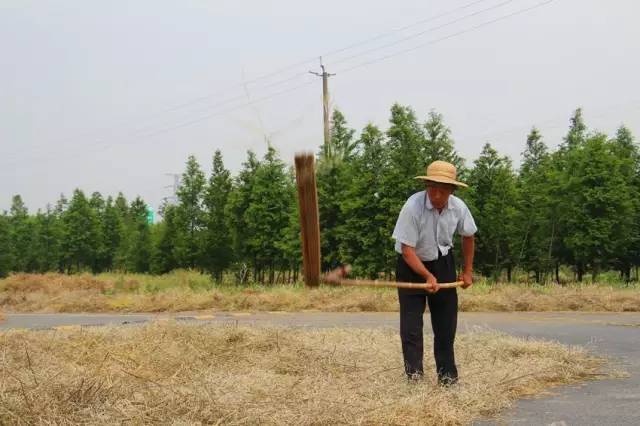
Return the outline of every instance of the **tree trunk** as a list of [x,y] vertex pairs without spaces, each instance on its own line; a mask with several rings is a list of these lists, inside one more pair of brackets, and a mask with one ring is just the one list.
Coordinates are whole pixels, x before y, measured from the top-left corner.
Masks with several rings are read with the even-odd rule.
[[507,267],[507,283],[511,283],[512,281],[512,267],[513,266],[509,265]]
[[[551,264],[553,247],[553,243],[555,230],[555,221],[552,222],[551,236],[549,242],[549,244],[547,262],[545,266],[545,278]],[[556,281],[559,285],[559,276],[558,263],[556,260],[555,276],[556,274]]]
[[576,270],[577,277],[577,281],[581,283],[583,278],[583,274],[584,274],[583,268],[581,264],[578,264]]
[[559,284],[560,284],[559,271],[559,262],[556,261],[555,268],[555,275],[556,283]]
[[269,277],[269,284],[271,285],[275,284],[276,280],[276,278],[275,269],[273,265],[270,266]]

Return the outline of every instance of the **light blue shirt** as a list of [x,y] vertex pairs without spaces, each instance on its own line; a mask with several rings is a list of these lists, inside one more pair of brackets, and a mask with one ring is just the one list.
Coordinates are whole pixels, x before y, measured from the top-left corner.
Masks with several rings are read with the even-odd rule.
[[474,220],[466,204],[458,197],[451,195],[441,213],[432,205],[425,190],[411,196],[402,207],[392,236],[396,240],[395,251],[402,254],[401,243],[415,248],[417,256],[423,261],[432,261],[438,259],[438,249],[444,257],[453,246],[453,236],[455,232],[462,236],[473,236],[477,230]]

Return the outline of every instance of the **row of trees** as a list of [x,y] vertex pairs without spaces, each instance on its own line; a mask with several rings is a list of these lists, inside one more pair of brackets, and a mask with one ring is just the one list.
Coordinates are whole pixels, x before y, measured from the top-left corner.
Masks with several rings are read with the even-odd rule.
[[105,200],[97,191],[88,199],[81,190],[75,190],[70,201],[62,196],[54,208],[47,207],[46,211],[39,211],[34,215],[29,215],[21,197],[17,195],[13,197],[11,210],[0,215],[0,277],[11,271],[40,272],[54,271],[69,272],[88,270],[96,272],[117,269],[142,272],[150,271],[151,229],[147,222],[147,205],[138,197],[129,204],[121,193],[115,200],[110,197]]
[[[516,172],[510,159],[501,155],[487,142],[477,160],[467,167],[457,151],[441,115],[432,111],[422,123],[410,107],[393,105],[388,129],[384,131],[370,123],[356,136],[339,110],[333,112],[330,144],[319,149],[317,171],[324,270],[348,261],[360,276],[392,275],[396,257],[390,237],[400,208],[409,195],[422,189],[413,177],[424,172],[425,165],[437,158],[457,164],[461,177],[471,188],[458,193],[469,205],[478,224],[476,270],[487,276],[511,280],[514,269],[526,271],[534,281],[559,280],[560,266],[571,266],[578,281],[589,271],[595,280],[600,271],[615,269],[628,280],[640,264],[640,154],[630,131],[622,125],[613,137],[587,129],[579,108],[571,118],[568,133],[556,151],[551,153],[538,130],[533,128],[527,137],[520,168]],[[122,194],[105,200],[98,192],[88,197],[78,189],[69,201],[62,197],[54,207],[30,216],[20,197],[15,195],[11,209],[0,216],[0,276],[12,271],[93,271],[116,270],[162,273],[178,268],[193,268],[208,271],[220,280],[225,271],[233,272],[239,282],[294,282],[301,265],[298,215],[293,172],[270,146],[262,159],[250,152],[235,178],[225,167],[221,151],[214,152],[211,176],[206,177],[194,156],[188,159],[175,204],[164,205],[161,211],[164,220],[157,224],[147,223],[145,202],[138,197],[129,204]]]

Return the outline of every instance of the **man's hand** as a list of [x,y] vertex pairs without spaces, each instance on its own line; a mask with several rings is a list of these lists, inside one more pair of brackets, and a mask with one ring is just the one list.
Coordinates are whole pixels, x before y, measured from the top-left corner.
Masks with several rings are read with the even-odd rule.
[[415,248],[402,243],[402,254],[405,261],[411,269],[424,279],[427,285],[427,292],[432,293],[437,292],[440,288],[434,275],[428,271],[416,254],[415,252]]
[[471,272],[464,272],[458,277],[458,281],[462,281],[465,283],[461,286],[464,290],[465,289],[469,287],[473,284],[473,277]]
[[434,293],[438,291],[440,287],[435,276],[433,274],[429,274],[426,279],[427,285],[428,286],[426,290],[430,293]]

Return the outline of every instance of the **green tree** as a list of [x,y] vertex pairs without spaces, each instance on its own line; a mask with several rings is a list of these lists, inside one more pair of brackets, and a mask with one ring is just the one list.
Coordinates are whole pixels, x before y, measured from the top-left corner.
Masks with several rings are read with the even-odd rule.
[[61,260],[62,255],[61,251],[62,231],[62,227],[58,216],[54,210],[48,205],[46,212],[38,212],[34,219],[34,240],[31,248],[35,260],[35,270],[41,273],[58,270]]
[[181,184],[177,192],[178,202],[176,216],[179,229],[175,244],[175,254],[179,264],[185,267],[192,268],[201,267],[202,259],[202,242],[203,216],[202,201],[206,182],[204,174],[194,156],[189,156],[186,166],[186,169],[181,178]]
[[331,139],[328,146],[324,146],[319,157],[317,169],[317,184],[321,238],[322,269],[327,270],[337,267],[341,262],[339,250],[340,238],[340,229],[345,219],[341,216],[341,206],[344,194],[348,185],[346,178],[350,164],[354,157],[358,141],[353,141],[354,130],[347,127],[347,122],[341,111],[335,110],[332,117],[331,128]]
[[233,259],[232,242],[226,212],[230,194],[232,190],[232,181],[230,172],[225,168],[221,151],[216,149],[213,159],[212,173],[204,193],[204,221],[206,229],[203,240],[204,244],[203,251],[204,256],[203,263],[206,269],[211,272],[217,280],[221,282],[223,272],[231,263]]
[[285,266],[289,275],[286,282],[296,282],[302,263],[301,240],[300,218],[299,206],[295,191],[295,173],[291,168],[288,173],[291,186],[289,197],[289,204],[292,206],[289,213],[288,222],[286,227],[283,231],[281,240],[277,243],[277,247],[282,253],[284,259],[283,266]]
[[[418,175],[424,175],[427,160],[423,149],[425,145],[422,127],[418,122],[414,112],[411,108],[395,104],[391,109],[390,126],[386,133],[387,139],[387,167],[382,174],[380,197],[380,205],[386,216],[386,221],[382,232],[390,238],[392,234],[399,212],[409,196],[416,192],[424,190],[424,186],[413,178]],[[393,240],[389,239],[387,255],[385,256],[388,262],[385,271],[391,271],[395,269],[395,255],[391,254]]]
[[[125,238],[124,231],[124,217],[121,216],[121,210],[115,205],[111,196],[109,196],[106,201],[103,213],[100,218],[102,234],[103,238],[104,250],[102,254],[104,269],[111,270],[117,265],[117,257],[121,244]],[[128,215],[128,208],[126,210]]]
[[511,272],[517,259],[514,248],[514,242],[516,211],[513,201],[515,200],[515,178],[509,158],[499,156],[496,150],[486,143],[479,157],[475,162],[469,177],[470,190],[469,195],[472,201],[470,205],[478,227],[476,255],[476,264],[480,272],[497,280],[502,270],[507,268],[507,279],[511,280]]
[[631,232],[633,224],[633,204],[629,198],[621,195],[629,192],[630,188],[623,172],[625,162],[617,157],[614,145],[608,142],[605,135],[596,134],[586,139],[581,148],[569,151],[566,159],[567,171],[565,177],[566,182],[565,195],[567,205],[563,220],[563,226],[567,231],[564,236],[564,243],[570,252],[570,259],[575,267],[578,281],[582,281],[583,275],[590,266],[593,280],[597,280],[597,274],[615,255],[619,236]]
[[390,127],[387,131],[387,142],[389,150],[389,168],[386,174],[388,197],[392,199],[396,205],[400,204],[396,208],[399,213],[404,201],[420,187],[413,179],[416,175],[423,175],[428,159],[426,158],[424,136],[421,125],[417,121],[414,111],[410,108],[395,104],[391,109]]
[[152,255],[150,268],[153,273],[158,274],[168,273],[179,266],[175,254],[175,243],[179,230],[176,222],[177,208],[169,204],[162,208],[163,221],[158,226],[152,250]]
[[89,205],[94,211],[98,220],[97,237],[96,241],[94,265],[92,267],[92,271],[101,272],[108,268],[108,249],[106,241],[104,225],[105,223],[104,219],[106,204],[102,194],[96,191],[97,192],[93,192],[89,200]]
[[12,204],[10,210],[10,218],[11,240],[12,251],[14,263],[13,267],[15,271],[33,271],[35,268],[33,254],[30,249],[33,243],[33,226],[29,216],[28,211],[20,195],[15,195],[12,199]]
[[323,144],[319,157],[323,165],[331,167],[336,166],[350,158],[356,148],[356,143],[354,143],[354,136],[355,130],[348,127],[346,119],[342,112],[337,109],[334,109],[331,120],[330,129],[330,139],[328,144]]
[[[255,176],[260,163],[253,151],[247,151],[247,160],[242,164],[242,168],[237,177],[235,178],[233,188],[229,196],[227,211],[227,217],[232,238],[233,249],[236,259],[241,265],[237,265],[237,269],[244,270],[251,257],[248,245],[250,236],[245,213],[249,207],[255,179]],[[242,284],[246,278],[246,274],[239,274],[239,280]]]
[[567,226],[567,216],[580,209],[580,205],[570,205],[576,199],[566,196],[568,190],[568,174],[570,174],[570,158],[581,149],[587,139],[587,128],[582,115],[582,108],[577,108],[571,118],[569,129],[558,151],[552,154],[548,179],[550,214],[553,219],[551,232],[550,257],[554,259],[555,267],[555,276],[556,282],[560,282],[559,270],[561,264],[571,264],[576,265],[576,272],[581,278],[584,273],[584,265],[577,265],[573,256],[574,252],[566,243],[572,231]]
[[633,135],[629,129],[624,126],[620,126],[617,131],[615,137],[611,142],[613,145],[613,151],[616,156],[622,163],[621,168],[621,172],[627,184],[627,192],[622,193],[624,197],[628,198],[632,204],[631,208],[632,212],[631,215],[633,224],[627,233],[618,234],[615,260],[612,265],[620,270],[622,277],[627,281],[631,281],[631,267],[640,265],[640,151],[635,143]]
[[564,140],[564,147],[570,150],[575,148],[581,145],[585,142],[587,134],[587,127],[583,119],[582,111],[581,107],[575,110],[573,115],[570,120],[570,127],[567,135]]
[[131,240],[128,237],[127,230],[131,221],[131,216],[129,208],[129,202],[123,194],[119,192],[113,204],[113,212],[110,212],[114,227],[111,232],[121,231],[119,236],[112,233],[107,238],[113,242],[117,241],[117,247],[114,254],[113,263],[113,268],[121,271],[125,271],[129,270],[131,264],[129,258]]
[[464,166],[464,160],[456,153],[450,130],[445,124],[442,114],[432,110],[429,114],[426,122],[424,125],[424,135],[425,141],[423,146],[425,165],[437,160],[450,162],[456,166],[458,170],[462,170]]
[[534,127],[527,137],[526,147],[522,155],[523,161],[520,168],[517,185],[517,197],[515,201],[517,208],[515,221],[518,232],[515,236],[514,248],[518,251],[517,265],[522,266],[525,270],[534,272],[536,282],[541,282],[545,273],[552,267],[549,252],[551,242],[554,216],[551,211],[549,165],[550,157],[547,149],[538,130]]
[[125,196],[124,196],[120,191],[116,197],[114,204],[114,207],[118,212],[119,217],[123,219],[129,216],[129,204]]
[[11,240],[11,225],[10,218],[3,212],[0,216],[0,278],[6,277],[13,269],[13,254]]
[[136,197],[131,203],[129,207],[129,217],[126,223],[126,235],[129,242],[127,245],[128,249],[126,266],[129,271],[141,273],[148,272],[150,268],[151,246],[150,226],[147,220],[147,205],[140,197]]
[[347,262],[353,265],[355,274],[376,279],[379,272],[390,272],[389,265],[395,257],[388,232],[387,225],[388,221],[387,212],[382,205],[383,191],[383,175],[381,171],[387,170],[388,156],[384,142],[384,135],[375,125],[369,124],[363,130],[359,141],[362,151],[361,155],[355,158],[349,171],[348,179],[350,183],[346,189],[343,202],[341,206],[342,215],[345,219],[344,225],[339,229],[341,257]]
[[[268,280],[270,284],[276,281],[276,271],[282,272],[288,265],[281,248],[289,222],[290,214],[293,204],[292,194],[294,190],[293,182],[283,163],[279,158],[274,148],[269,147],[255,174],[251,192],[249,206],[244,215],[244,220],[247,226],[248,236],[247,246],[249,257],[252,261],[255,270],[254,274],[262,283]],[[268,271],[268,277],[264,276]]]
[[95,265],[96,248],[98,237],[99,222],[96,213],[91,207],[84,193],[80,190],[76,189],[66,210],[62,213],[63,233],[63,239],[62,250],[64,262],[67,272],[76,271],[81,271]]

